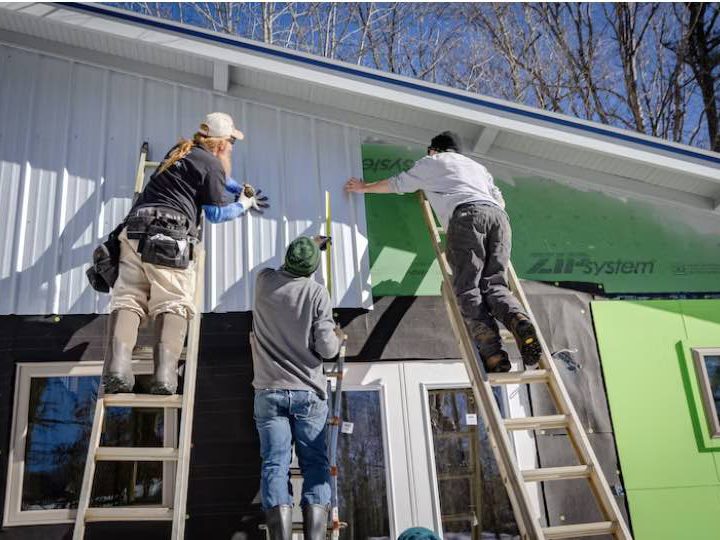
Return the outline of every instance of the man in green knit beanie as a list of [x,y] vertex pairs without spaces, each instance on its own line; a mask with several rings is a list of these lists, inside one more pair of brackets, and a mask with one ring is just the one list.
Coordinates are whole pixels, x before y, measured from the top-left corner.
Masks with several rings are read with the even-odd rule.
[[439,540],[438,536],[431,530],[423,527],[412,527],[402,532],[398,539],[399,540]]
[[323,362],[338,354],[340,343],[332,315],[332,304],[328,291],[311,277],[321,261],[321,250],[326,248],[328,238],[300,236],[289,245],[283,266],[278,269],[265,268],[259,272],[256,281],[253,319],[254,415],[259,436],[262,461],[261,476],[261,500],[272,540],[290,540],[292,533],[292,511],[293,499],[288,490],[288,483],[292,441],[294,440],[303,476],[301,504],[303,516],[304,539],[309,540],[325,540],[330,499],[329,468],[325,439],[328,410]]
[[299,277],[307,277],[313,274],[319,266],[321,256],[319,242],[305,236],[301,236],[292,242],[288,247],[283,268],[288,272]]

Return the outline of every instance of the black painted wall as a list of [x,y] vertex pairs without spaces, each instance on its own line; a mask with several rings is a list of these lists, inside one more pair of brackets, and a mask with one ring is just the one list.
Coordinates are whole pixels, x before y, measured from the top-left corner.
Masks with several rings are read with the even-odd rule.
[[[248,336],[251,326],[251,313],[204,314],[202,322],[188,500],[187,540],[229,539],[237,532],[245,533],[246,538],[261,538],[258,529],[262,513],[258,502],[259,480],[259,445],[252,417],[253,395],[251,384],[253,375]],[[338,317],[349,336],[347,361],[364,361],[457,358],[458,354],[442,302],[438,297],[375,298],[375,310],[338,309]],[[90,315],[56,316],[0,316],[0,512],[4,499],[14,391],[16,362],[102,360],[105,316]],[[170,525],[162,523],[125,523],[121,524],[89,524],[87,539],[120,540],[149,540],[169,538]],[[55,540],[70,538],[71,525],[12,527],[0,530],[0,540]],[[139,345],[151,345],[149,328],[141,329]]]

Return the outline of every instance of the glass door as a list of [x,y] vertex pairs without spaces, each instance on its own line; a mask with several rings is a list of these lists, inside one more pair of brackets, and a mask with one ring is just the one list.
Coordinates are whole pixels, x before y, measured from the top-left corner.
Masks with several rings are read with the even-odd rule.
[[[492,452],[487,431],[470,386],[463,362],[451,361],[434,362],[406,362],[403,369],[403,377],[407,417],[407,427],[414,472],[413,478],[416,509],[415,523],[437,531],[446,539],[483,540],[487,539],[508,540],[518,538],[518,532],[511,506]],[[510,437],[521,469],[535,468],[536,451],[533,437],[524,433],[517,437]],[[498,394],[503,410],[509,416],[518,416],[521,409],[528,407],[525,389],[510,386],[506,393]],[[533,491],[533,504],[538,515],[540,504],[539,492]]]

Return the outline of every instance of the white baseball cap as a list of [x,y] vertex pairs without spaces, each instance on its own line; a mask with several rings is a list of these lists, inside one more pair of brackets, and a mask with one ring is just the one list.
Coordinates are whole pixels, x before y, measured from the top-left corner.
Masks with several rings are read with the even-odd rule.
[[199,132],[208,137],[217,137],[222,138],[233,137],[238,140],[244,139],[244,134],[235,128],[232,118],[228,114],[220,112],[209,113],[200,125]]

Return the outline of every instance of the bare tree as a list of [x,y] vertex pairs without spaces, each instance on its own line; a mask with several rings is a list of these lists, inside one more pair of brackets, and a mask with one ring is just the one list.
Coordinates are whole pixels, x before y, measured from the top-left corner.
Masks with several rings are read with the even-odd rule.
[[506,99],[673,140],[720,149],[720,107],[718,100],[720,69],[720,7],[716,4],[618,3],[614,4],[578,3],[351,3],[217,2],[179,3],[139,2],[119,5],[141,13],[167,18],[281,46]]
[[681,8],[676,9],[677,20],[683,31],[681,38],[669,46],[678,54],[682,55],[682,59],[691,69],[702,100],[704,119],[707,130],[709,145],[712,150],[720,151],[720,111],[718,105],[718,87],[720,80],[720,8],[717,4],[701,3],[687,3]]

